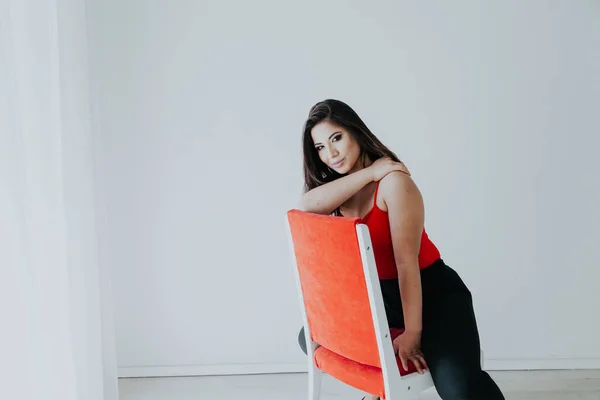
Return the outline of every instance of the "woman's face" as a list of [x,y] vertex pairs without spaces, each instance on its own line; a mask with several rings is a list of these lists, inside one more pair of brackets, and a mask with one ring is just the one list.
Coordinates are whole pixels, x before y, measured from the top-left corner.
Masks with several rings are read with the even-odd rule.
[[323,121],[312,128],[311,133],[315,149],[318,153],[321,160],[332,169],[340,174],[346,174],[355,172],[363,167],[360,161],[360,146],[353,136],[343,128],[337,126],[328,121]]

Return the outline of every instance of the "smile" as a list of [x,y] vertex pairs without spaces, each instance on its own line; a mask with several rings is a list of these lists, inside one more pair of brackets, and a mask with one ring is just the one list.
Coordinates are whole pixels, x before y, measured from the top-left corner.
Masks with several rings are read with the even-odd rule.
[[345,158],[341,160],[336,163],[332,164],[331,165],[332,168],[337,168],[341,166],[345,160]]

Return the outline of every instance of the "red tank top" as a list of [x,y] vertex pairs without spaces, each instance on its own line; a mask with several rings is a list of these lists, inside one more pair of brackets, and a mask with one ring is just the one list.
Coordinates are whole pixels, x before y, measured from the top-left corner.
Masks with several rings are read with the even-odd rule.
[[[379,181],[375,191],[373,208],[362,218],[362,222],[366,224],[369,228],[379,279],[394,279],[398,277],[397,269],[394,255],[391,235],[388,216],[387,212],[380,209],[377,205],[377,196],[379,185]],[[419,268],[422,269],[428,267],[440,258],[440,252],[429,238],[424,228],[421,236],[420,251],[418,256]]]

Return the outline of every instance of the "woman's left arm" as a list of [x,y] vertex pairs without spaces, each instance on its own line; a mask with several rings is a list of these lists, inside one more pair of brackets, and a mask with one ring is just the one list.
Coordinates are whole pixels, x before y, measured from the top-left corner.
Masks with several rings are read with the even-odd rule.
[[410,176],[397,172],[392,172],[382,179],[381,189],[387,208],[394,254],[398,274],[405,326],[404,338],[400,341],[408,345],[409,349],[399,349],[409,354],[400,354],[410,358],[413,353],[420,354],[420,340],[422,329],[422,291],[418,258],[424,222],[424,206],[422,196],[418,188]]
[[421,333],[422,327],[422,294],[418,258],[424,222],[424,207],[421,193],[410,176],[396,172],[388,174],[382,181],[384,198],[387,207],[394,254],[397,267],[405,321],[405,328],[407,332]]

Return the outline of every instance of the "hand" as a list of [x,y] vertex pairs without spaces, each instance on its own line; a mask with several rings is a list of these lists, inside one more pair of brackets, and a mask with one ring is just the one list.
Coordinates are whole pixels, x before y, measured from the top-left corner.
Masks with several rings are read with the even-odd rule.
[[376,161],[368,167],[372,173],[373,181],[379,181],[389,173],[393,171],[400,171],[409,175],[411,175],[407,167],[401,162],[396,162],[388,157],[382,157]]
[[393,340],[394,352],[397,354],[401,361],[404,370],[408,370],[408,361],[410,360],[415,366],[419,374],[423,374],[423,371],[428,369],[428,367],[421,351],[420,340],[420,333],[405,332]]

